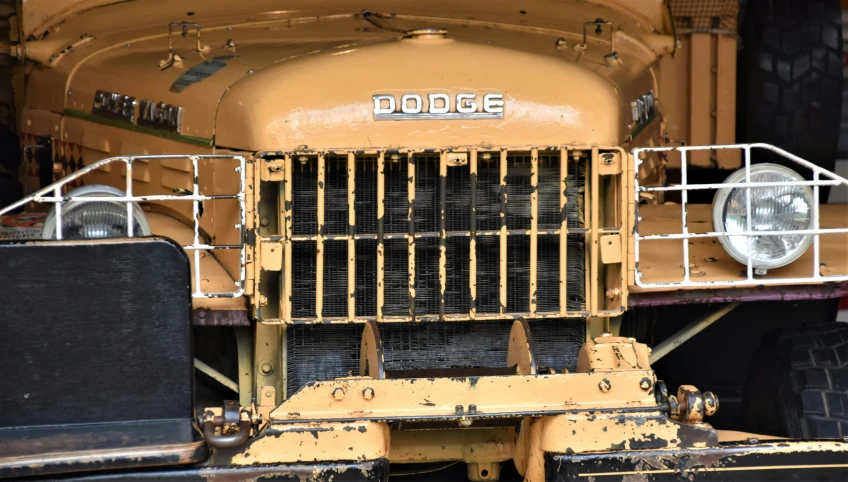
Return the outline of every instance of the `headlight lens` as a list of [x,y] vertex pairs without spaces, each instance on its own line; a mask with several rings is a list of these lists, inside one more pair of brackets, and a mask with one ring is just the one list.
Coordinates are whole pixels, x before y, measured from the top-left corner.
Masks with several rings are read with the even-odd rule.
[[[806,230],[812,228],[813,192],[808,186],[771,186],[750,188],[751,214],[751,231],[779,231]],[[790,234],[753,236],[751,240],[746,236],[730,236],[717,238],[733,258],[746,265],[750,247],[753,268],[760,272],[786,265],[801,257],[812,241],[812,234]],[[748,225],[745,188],[719,189],[716,195],[713,206],[714,231],[732,233],[748,231]],[[800,175],[789,169],[775,164],[758,164],[750,167],[750,182],[784,182],[805,181]],[[745,183],[744,167],[728,177],[725,183]]]
[[[74,201],[68,201],[62,205],[62,239],[89,239],[127,237],[127,210],[125,202],[97,201],[86,202]],[[94,197],[122,197],[127,196],[124,192],[114,187],[103,185],[89,185],[71,191],[67,196]],[[137,203],[133,202],[133,236],[149,236],[151,233],[149,225],[142,209]],[[56,239],[56,209],[55,205],[51,209],[44,223],[42,234],[42,239]]]

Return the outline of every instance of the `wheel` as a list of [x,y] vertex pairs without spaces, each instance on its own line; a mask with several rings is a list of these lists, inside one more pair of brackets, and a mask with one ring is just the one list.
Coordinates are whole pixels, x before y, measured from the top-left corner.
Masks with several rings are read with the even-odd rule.
[[[741,142],[763,142],[775,145],[828,170],[834,169],[841,123],[843,60],[842,45],[842,23],[840,0],[749,0],[745,5],[741,29],[741,50],[738,57],[737,121],[737,139]],[[755,162],[779,162],[809,178],[812,172],[769,152],[756,150]],[[826,199],[826,189],[822,188],[822,198]]]
[[848,325],[840,323],[796,326],[772,332],[766,336],[756,353],[747,378],[743,401],[743,413],[746,423],[745,430],[754,433],[807,439],[848,437]]

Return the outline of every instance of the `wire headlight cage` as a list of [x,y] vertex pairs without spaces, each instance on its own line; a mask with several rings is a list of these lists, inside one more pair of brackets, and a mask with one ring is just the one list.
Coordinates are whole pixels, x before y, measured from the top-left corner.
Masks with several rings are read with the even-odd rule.
[[[841,227],[821,228],[820,187],[848,186],[848,180],[775,146],[762,143],[747,144],[639,148],[632,150],[635,164],[635,212],[634,237],[635,285],[641,288],[667,288],[781,285],[815,282],[838,282],[848,280],[848,274],[823,275],[821,271],[821,235],[848,234],[848,219]],[[809,221],[797,229],[760,229],[754,224],[752,192],[762,188],[794,188],[800,193],[810,190]],[[741,198],[745,212],[741,218],[745,224],[743,229],[732,231],[726,229],[703,232],[693,232],[690,223],[689,193],[701,190],[715,190],[717,203],[725,203],[735,190],[743,190]],[[690,244],[710,237],[714,242],[722,244],[730,255],[745,265],[746,271],[734,279],[712,279],[698,280],[700,273],[693,273],[690,255]],[[690,152],[718,150],[741,150],[745,166],[723,183],[690,183],[687,157]],[[682,244],[682,278],[678,281],[645,281],[645,272],[640,267],[640,258],[644,255],[642,243],[676,240]],[[641,234],[639,204],[646,192],[648,196],[665,195],[679,195],[681,228],[676,232]],[[680,156],[680,183],[676,185],[640,185],[639,166],[650,155],[665,156],[674,150]],[[765,237],[800,237],[801,241],[791,254],[794,258],[784,263],[765,264],[755,259],[753,252],[754,242]],[[792,263],[806,251],[810,241],[812,245],[812,264],[808,276],[765,276],[766,270]],[[812,181],[804,180],[791,170],[779,165],[767,164],[753,164],[751,153],[757,149],[769,151],[786,160],[788,164],[812,170]],[[792,180],[758,181],[752,178],[766,166]],[[730,240],[738,247],[740,238],[744,238],[747,250],[732,248]],[[724,214],[721,207],[713,206],[711,212]],[[802,194],[798,198],[807,198]]]
[[[245,199],[245,177],[246,161],[243,156],[222,154],[224,155],[155,155],[118,157],[103,159],[86,166],[50,185],[13,204],[0,209],[0,215],[9,214],[30,203],[52,204],[56,227],[53,239],[63,240],[62,223],[63,209],[71,203],[102,202],[126,204],[127,237],[136,237],[144,234],[135,232],[135,206],[140,202],[152,202],[175,201],[192,203],[192,212],[193,238],[191,243],[183,246],[193,260],[193,276],[194,280],[193,298],[234,298],[243,296],[245,291],[246,268],[245,227],[246,220]],[[191,192],[163,195],[133,195],[133,164],[190,159],[192,169],[193,183]],[[237,202],[239,211],[238,218],[239,243],[234,244],[209,244],[202,237],[200,223],[201,202],[218,200],[233,200]],[[201,252],[211,252],[215,250],[237,250],[240,254],[240,269],[232,291],[214,292],[204,292],[201,288]],[[73,191],[63,194],[75,181],[95,170],[107,170],[111,164],[124,164],[126,181],[124,196],[98,196],[74,195]],[[239,191],[234,193],[207,195],[201,193],[199,182],[199,162],[217,159],[236,161],[237,164],[234,175],[238,176]]]

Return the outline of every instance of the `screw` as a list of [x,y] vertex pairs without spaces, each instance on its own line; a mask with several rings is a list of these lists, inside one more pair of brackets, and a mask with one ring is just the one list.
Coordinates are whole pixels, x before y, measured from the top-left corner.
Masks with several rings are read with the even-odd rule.
[[603,392],[608,392],[611,388],[611,382],[607,379],[603,378],[599,384],[599,389]]
[[232,49],[233,47],[234,49],[236,45],[233,39],[228,39],[226,43],[226,47]]
[[270,390],[265,392],[265,397],[267,398],[271,398],[273,395],[272,390],[271,392]]
[[260,372],[265,375],[268,375],[274,372],[274,367],[272,363],[268,361],[264,361],[260,366]]
[[367,400],[371,400],[375,396],[375,392],[372,388],[368,387],[366,387],[362,392],[363,397]]
[[651,381],[648,377],[644,378],[640,381],[640,388],[645,391],[649,391],[651,389],[652,385]]
[[669,407],[669,414],[672,419],[676,419],[680,417],[681,411],[680,405],[677,399],[677,397],[672,395],[673,396],[668,396],[667,402]]
[[340,401],[344,398],[345,394],[344,390],[341,388],[337,388],[333,390],[332,394],[334,399],[338,401]]
[[606,165],[610,165],[613,164],[614,160],[612,156],[605,156],[604,158],[604,162]]

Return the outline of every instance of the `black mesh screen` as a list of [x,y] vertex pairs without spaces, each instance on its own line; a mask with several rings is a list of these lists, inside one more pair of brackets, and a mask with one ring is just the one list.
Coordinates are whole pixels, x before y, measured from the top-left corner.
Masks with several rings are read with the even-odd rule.
[[478,313],[486,313],[493,314],[499,312],[499,239],[496,237],[479,237],[476,242],[477,250],[477,291],[476,304]]
[[347,195],[347,156],[328,156],[325,160],[325,205],[324,234],[335,235],[347,234],[348,229],[348,217],[349,213]]
[[[508,320],[456,323],[382,323],[379,327],[384,349],[384,369],[399,370],[433,368],[497,368],[506,366],[509,336],[513,321]],[[353,374],[358,376],[360,343],[363,326],[359,324],[290,325],[286,330],[287,366],[287,387],[289,397],[308,382],[328,380]],[[539,373],[550,367],[561,373],[563,369],[575,371],[579,349],[586,339],[585,321],[581,319],[548,319],[529,321],[534,347],[534,355]]]
[[[441,190],[439,174],[439,154],[414,154],[416,183],[415,232],[425,237],[416,238],[416,316],[438,315],[440,290],[438,238]],[[384,272],[385,316],[405,316],[409,315],[407,239],[387,237],[408,233],[408,193],[410,182],[407,154],[386,154],[385,163]],[[539,230],[558,229],[564,214],[571,229],[585,228],[584,203],[587,159],[568,162],[566,213],[560,211],[561,168],[559,154],[543,152],[539,154],[538,204]],[[317,156],[295,157],[293,168],[293,223],[295,235],[317,235]],[[469,236],[450,234],[446,242],[446,273],[445,312],[450,314],[466,313],[470,309],[469,268]],[[500,229],[500,152],[478,154],[476,219],[478,233]],[[507,225],[510,230],[530,229],[531,159],[528,153],[510,153],[507,157]],[[507,248],[507,313],[529,312],[530,296],[530,237],[525,234],[510,234]],[[325,160],[325,235],[339,235],[348,233],[347,182],[347,156],[327,156]],[[560,235],[542,233],[538,237],[536,304],[538,312],[559,312]],[[347,242],[326,240],[325,245],[323,315],[327,317],[347,316]],[[499,313],[499,240],[497,236],[477,234],[477,312],[483,314]],[[356,234],[377,237],[377,156],[356,155]],[[315,241],[294,241],[293,271],[293,318],[315,317]],[[470,229],[471,205],[471,179],[469,165],[448,167],[444,196],[447,233],[466,232]],[[377,239],[356,240],[356,315],[376,316]],[[585,311],[585,243],[583,234],[572,234],[567,237],[567,308],[571,311]]]
[[356,316],[376,316],[376,286],[377,240],[356,240],[356,264],[355,268],[356,286]]
[[490,158],[486,159],[483,154],[478,154],[477,210],[477,228],[481,231],[492,231],[500,228],[500,178],[499,153],[483,153],[488,154]]
[[409,314],[408,266],[408,244],[406,239],[389,239],[384,241],[384,284],[384,308],[383,312],[385,316],[404,316]]
[[451,237],[446,240],[446,271],[445,312],[449,314],[468,313],[470,309],[469,266],[469,253],[470,237]]
[[315,298],[316,278],[315,274],[316,258],[316,245],[314,241],[293,243],[292,259],[293,263],[292,276],[292,317],[297,318],[312,317],[316,316],[315,307]]
[[377,232],[376,222],[377,220],[377,156],[357,156],[356,161],[355,190],[355,203],[356,219],[355,230],[356,234],[373,234]]
[[324,287],[322,317],[347,317],[347,269],[348,265],[347,250],[347,240],[340,241],[324,241]]
[[293,235],[308,235],[317,233],[317,159],[313,156],[306,157],[302,163],[299,159],[300,155],[295,157],[292,168],[293,179],[292,206],[293,213],[292,220]]
[[415,266],[416,274],[415,310],[417,315],[431,315],[439,313],[439,297],[440,293],[439,272],[439,264],[440,252],[437,238],[423,238],[417,240],[415,248],[416,256]]

